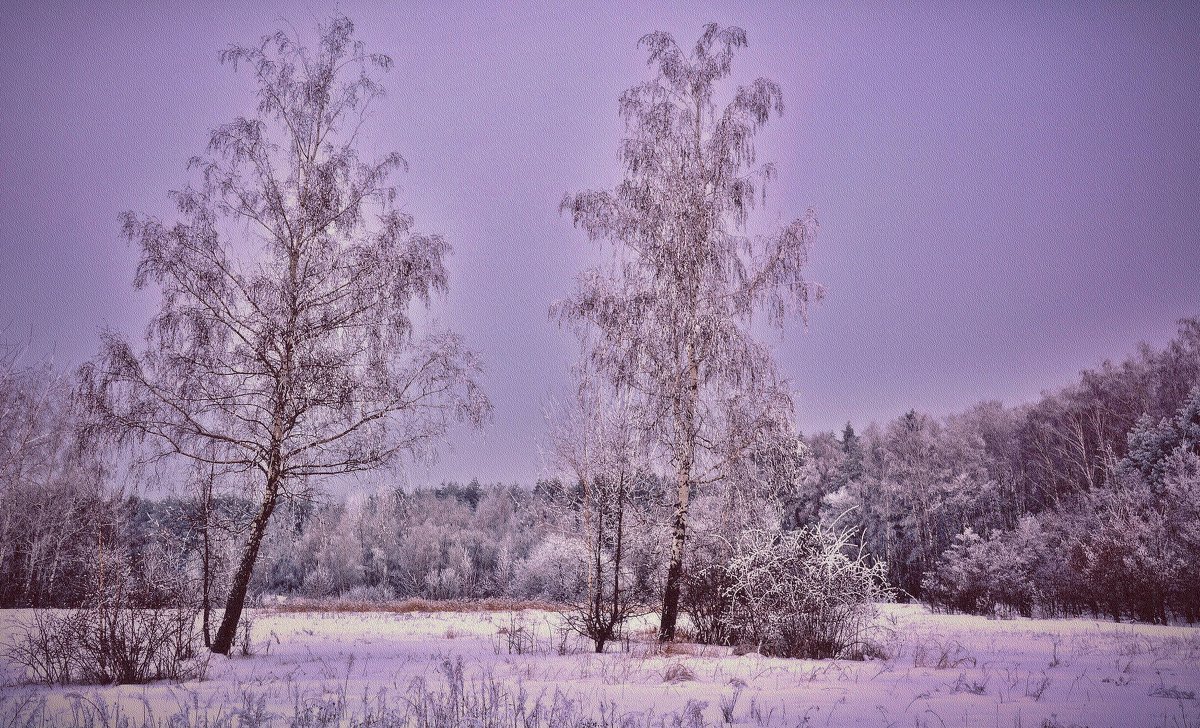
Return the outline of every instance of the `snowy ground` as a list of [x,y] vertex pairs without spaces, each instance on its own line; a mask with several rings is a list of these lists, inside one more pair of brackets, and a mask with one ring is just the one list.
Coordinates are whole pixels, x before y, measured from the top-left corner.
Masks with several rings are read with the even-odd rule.
[[[640,714],[642,725],[676,713],[665,725],[695,725],[698,707],[705,725],[722,725],[726,715],[742,725],[885,726],[1200,726],[1200,628],[1119,624],[1089,620],[999,620],[931,614],[915,605],[883,605],[880,626],[889,659],[861,662],[770,659],[756,654],[733,656],[730,649],[675,644],[665,653],[652,641],[652,624],[642,625],[630,643],[604,655],[589,654],[581,642],[561,639],[558,616],[548,612],[434,613],[254,613],[252,635],[253,657],[212,658],[204,682],[96,688],[35,688],[15,686],[11,668],[0,691],[0,726],[13,724],[14,713],[46,715],[48,724],[71,722],[71,701],[120,707],[138,725],[188,713],[188,724],[197,725],[201,714],[232,716],[240,709],[246,726],[249,708],[281,725],[296,724],[296,716],[339,699],[365,706],[403,699],[419,677],[431,688],[445,688],[447,667],[461,657],[468,685],[499,684],[512,693],[552,703],[556,692],[592,714]],[[0,628],[9,636],[19,612],[0,612]]]

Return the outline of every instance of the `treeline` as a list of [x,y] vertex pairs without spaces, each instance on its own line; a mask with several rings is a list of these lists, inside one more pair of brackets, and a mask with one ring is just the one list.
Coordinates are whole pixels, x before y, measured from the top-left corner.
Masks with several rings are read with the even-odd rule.
[[[453,483],[412,491],[387,489],[338,500],[289,502],[267,534],[252,585],[253,594],[345,599],[369,602],[404,598],[441,599],[509,598],[567,603],[582,593],[581,546],[562,533],[563,493],[572,489],[558,481],[541,481],[535,488],[473,481],[465,485]],[[66,607],[83,605],[95,592],[97,556],[123,561],[134,573],[160,569],[164,560],[198,589],[203,580],[203,506],[192,496],[98,498],[82,502],[78,496],[34,499],[37,490],[22,494],[35,503],[34,515],[52,511],[60,503],[70,508],[57,518],[23,519],[21,524],[33,529],[6,528],[0,607]],[[249,497],[223,497],[214,503],[210,517],[209,591],[214,601],[226,588],[247,527],[254,515],[253,502]],[[633,540],[629,564],[641,569],[643,583],[653,582],[653,547]],[[58,548],[36,548],[37,543],[62,543]]]
[[117,504],[107,488],[103,469],[79,445],[77,412],[71,407],[72,382],[44,364],[19,366],[21,350],[0,348],[0,586],[0,606],[36,606],[61,604],[72,600],[90,573],[89,567],[119,521]]
[[[887,580],[900,594],[945,610],[1032,615],[1095,615],[1155,622],[1200,619],[1200,397],[1200,320],[1188,319],[1164,349],[1143,348],[1132,358],[1083,373],[1079,381],[1026,406],[1006,407],[993,401],[941,419],[912,411],[886,424],[804,437],[802,462],[794,477],[773,499],[747,499],[735,508],[724,499],[737,488],[697,495],[683,610],[699,622],[721,588],[703,581],[722,554],[721,512],[738,512],[738,522],[780,522],[786,529],[815,524],[853,526],[870,557],[886,565]],[[386,487],[325,500],[299,495],[283,504],[263,543],[252,592],[359,599],[506,597],[571,602],[587,589],[577,485],[548,479],[530,487],[472,482],[411,491]],[[254,512],[252,499],[227,488],[205,505],[194,486],[151,498],[123,493],[111,453],[96,453],[81,435],[70,381],[46,366],[19,367],[10,356],[0,373],[0,606],[67,606],[81,603],[91,592],[99,559],[121,558],[134,570],[165,562],[222,595]],[[669,543],[670,483],[642,473],[624,547],[623,578],[649,606],[661,595],[663,552]],[[206,551],[210,579],[202,579]]]
[[549,503],[540,489],[473,481],[467,484],[446,483],[434,488],[408,492],[397,489],[357,495],[340,502],[289,508],[287,515],[269,534],[255,579],[256,590],[266,593],[373,600],[415,597],[429,599],[512,597],[563,600],[580,586],[564,566],[569,555],[562,542],[551,537]]
[[1056,615],[1091,614],[1160,622],[1173,617],[1195,622],[1200,615],[1200,572],[1200,416],[1200,319],[1182,320],[1176,337],[1162,350],[1144,347],[1133,357],[1083,373],[1079,381],[1026,406],[1008,407],[991,401],[942,419],[910,412],[884,425],[809,438],[810,454],[802,481],[789,503],[789,518],[798,524],[842,515],[861,526],[865,547],[888,564],[888,578],[906,594],[948,610]]

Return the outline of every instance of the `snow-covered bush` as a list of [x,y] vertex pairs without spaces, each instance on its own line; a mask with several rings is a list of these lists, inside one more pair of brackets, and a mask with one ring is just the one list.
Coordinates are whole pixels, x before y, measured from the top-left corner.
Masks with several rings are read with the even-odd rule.
[[578,540],[552,534],[534,548],[529,557],[516,563],[514,567],[515,576],[510,595],[517,598],[536,598],[563,603],[573,601],[586,590],[586,568],[588,555],[583,543]]
[[[732,585],[726,565],[710,558],[701,558],[687,575],[683,587],[682,611],[687,615],[694,630],[695,641],[705,644],[731,644],[731,601],[726,594]],[[713,555],[705,552],[704,557]]]
[[723,493],[708,494],[697,498],[692,505],[691,514],[694,531],[688,556],[688,572],[684,581],[681,609],[690,619],[696,641],[707,644],[730,644],[733,634],[732,603],[728,593],[733,585],[733,575],[728,568],[736,547],[731,535],[754,530],[772,530],[785,518],[778,502],[729,489]]
[[851,545],[853,530],[834,531],[816,524],[799,530],[761,529],[747,530],[738,537],[727,569],[731,584],[726,594],[731,602],[731,625],[735,641],[755,643],[764,654],[803,658],[860,658],[868,647],[868,633],[876,613],[875,603],[891,598],[891,591],[885,584],[886,564],[870,561],[863,551]]

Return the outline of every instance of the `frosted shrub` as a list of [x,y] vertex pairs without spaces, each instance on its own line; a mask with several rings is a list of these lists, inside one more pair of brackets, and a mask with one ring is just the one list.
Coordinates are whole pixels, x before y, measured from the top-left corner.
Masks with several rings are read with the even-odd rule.
[[510,595],[517,598],[538,598],[558,602],[570,602],[586,591],[586,566],[588,562],[588,555],[582,543],[577,540],[551,534],[535,547],[528,558],[515,564],[515,576]]
[[876,613],[875,602],[890,599],[891,591],[885,585],[886,565],[881,562],[870,563],[861,549],[851,548],[852,530],[835,532],[818,525],[798,530],[758,529],[742,532],[734,547],[734,555],[727,567],[731,583],[727,593],[731,601],[731,624],[735,641],[755,643],[764,654],[800,658],[861,658],[868,647],[866,634]]
[[341,595],[342,600],[352,603],[385,603],[395,599],[396,595],[393,589],[387,584],[373,586],[354,586]]
[[304,579],[301,591],[303,595],[312,598],[322,598],[335,595],[337,590],[331,572],[323,565],[319,565],[307,574]]
[[727,535],[755,529],[773,530],[782,522],[784,514],[775,502],[754,497],[744,492],[727,489],[726,493],[703,496],[696,499],[690,512],[695,529],[691,542],[688,573],[684,583],[684,595],[681,608],[688,616],[698,642],[709,644],[731,644],[731,602],[728,595],[733,584],[728,565],[734,554],[734,544]]
[[703,644],[730,644],[730,601],[726,594],[731,586],[729,572],[722,563],[702,562],[689,573],[684,585],[684,598],[681,608],[691,621],[695,640]]

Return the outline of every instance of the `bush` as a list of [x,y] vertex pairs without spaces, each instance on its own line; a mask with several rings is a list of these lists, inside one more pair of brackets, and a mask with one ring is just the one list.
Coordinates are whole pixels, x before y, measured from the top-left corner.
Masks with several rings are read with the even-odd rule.
[[[36,611],[31,621],[19,628],[6,646],[6,656],[14,663],[25,668],[29,677],[47,684],[130,684],[162,679],[183,680],[203,677],[207,663],[198,653],[199,636],[196,621],[199,612],[179,576],[172,585],[159,568],[149,568],[136,579],[125,566],[114,568],[101,566],[102,579],[87,607],[60,612]],[[173,599],[168,601],[162,595],[174,586]]]
[[727,595],[732,585],[727,564],[709,563],[697,567],[694,571],[686,576],[684,581],[681,608],[689,618],[695,630],[695,640],[703,644],[731,644],[730,620],[731,616],[731,603]]
[[869,563],[862,550],[850,548],[851,529],[836,533],[819,524],[792,531],[755,529],[743,532],[735,544],[734,555],[727,567],[732,586],[726,592],[731,602],[732,640],[756,644],[764,655],[817,659],[834,658],[861,659],[869,649],[867,635],[876,613],[875,602],[890,599],[891,591],[885,585],[886,566],[883,562]]
[[35,681],[50,684],[130,684],[162,679],[181,680],[202,678],[207,664],[196,650],[197,636],[194,625],[198,610],[178,607],[144,608],[106,604],[96,607],[66,611],[60,615],[40,610],[8,646],[7,657],[16,664],[24,667]]
[[729,564],[734,555],[735,546],[728,535],[760,529],[770,531],[778,527],[785,517],[777,502],[730,490],[725,492],[696,498],[691,509],[691,540],[680,608],[689,618],[695,631],[695,639],[702,644],[734,644],[731,620],[732,605],[729,595],[733,582]]

